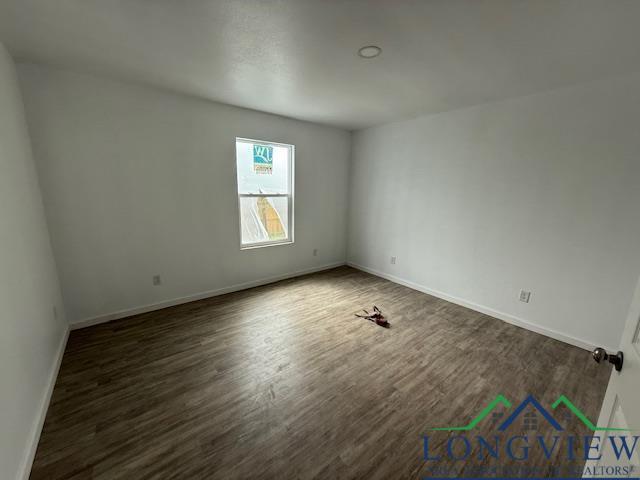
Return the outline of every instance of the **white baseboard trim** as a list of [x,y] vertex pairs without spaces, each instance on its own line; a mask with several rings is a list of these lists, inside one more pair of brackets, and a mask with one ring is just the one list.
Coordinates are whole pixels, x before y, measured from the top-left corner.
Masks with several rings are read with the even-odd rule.
[[49,406],[68,340],[70,329],[68,327],[61,339],[55,359],[51,369],[46,389],[40,405],[38,415],[33,424],[29,436],[29,441],[27,449],[24,456],[18,478],[22,480],[28,480],[31,472],[32,466]]
[[[357,269],[402,285],[421,292],[434,296],[447,301],[496,318],[511,324],[546,336],[583,349],[591,351],[597,346],[591,342],[562,332],[535,324],[528,321],[500,311],[441,292],[387,273],[348,261],[347,265]],[[603,346],[609,350],[615,351],[618,349]]]
[[71,330],[83,328],[157,310],[182,304],[251,288],[268,284],[287,279],[335,268],[346,264],[346,262],[341,261],[307,269],[259,279],[213,290],[168,300],[152,304],[119,311],[86,319],[71,323]]

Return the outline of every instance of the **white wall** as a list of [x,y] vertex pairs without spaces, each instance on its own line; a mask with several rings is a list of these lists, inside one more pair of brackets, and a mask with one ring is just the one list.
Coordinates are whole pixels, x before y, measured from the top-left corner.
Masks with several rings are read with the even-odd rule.
[[[580,340],[576,344],[600,344],[617,347],[640,265],[640,76],[636,75],[395,123],[359,131],[353,137],[348,258],[351,262],[447,296],[517,322],[529,322],[536,330],[557,332],[560,338]],[[520,288],[533,291],[529,305],[517,301]],[[397,265],[390,265],[389,257],[396,254]]]
[[28,475],[40,429],[57,369],[67,330],[55,267],[25,121],[22,101],[13,62],[4,47],[0,44],[0,389],[0,478],[8,480]]
[[[196,99],[146,87],[32,65],[20,65],[19,72],[42,189],[68,317],[72,323],[265,278],[346,261],[347,192],[350,132]],[[295,144],[295,244],[240,251],[234,153],[236,136]],[[161,274],[164,284],[154,288],[151,276]],[[320,250],[314,258],[313,248]]]

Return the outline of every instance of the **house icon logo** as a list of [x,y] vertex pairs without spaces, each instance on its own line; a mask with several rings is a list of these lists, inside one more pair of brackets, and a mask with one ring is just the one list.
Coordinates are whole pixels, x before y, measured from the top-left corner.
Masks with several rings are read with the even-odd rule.
[[[532,395],[528,395],[510,414],[503,422],[499,424],[497,431],[504,432],[509,428],[519,416],[525,414],[525,426],[532,427],[537,421],[534,413],[524,413],[528,406],[532,408],[557,431],[564,431],[563,427],[556,419],[548,409],[544,408],[540,402]],[[479,423],[493,412],[498,406],[502,406],[509,410],[513,405],[504,395],[499,394],[475,417],[466,425],[460,426],[431,428],[430,431],[469,431],[475,428]],[[563,405],[591,431],[631,431],[631,429],[627,429],[603,427],[596,426],[585,414],[568,399],[565,395],[561,395],[551,405],[551,411],[556,411],[557,408]]]
[[542,407],[538,401],[531,395],[528,395],[506,420],[502,423],[498,429],[500,431],[505,431],[523,412],[529,405],[535,408],[542,416],[555,430],[559,431],[563,430],[562,426],[555,420],[547,410]]

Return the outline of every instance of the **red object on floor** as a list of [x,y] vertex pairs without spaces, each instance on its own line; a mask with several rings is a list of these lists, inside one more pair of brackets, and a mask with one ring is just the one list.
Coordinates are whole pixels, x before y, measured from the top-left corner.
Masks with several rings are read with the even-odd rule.
[[355,316],[360,318],[364,318],[375,323],[380,326],[388,329],[391,325],[385,318],[382,314],[381,310],[377,306],[373,305],[373,313],[369,313],[367,310],[363,309],[364,315],[356,313]]

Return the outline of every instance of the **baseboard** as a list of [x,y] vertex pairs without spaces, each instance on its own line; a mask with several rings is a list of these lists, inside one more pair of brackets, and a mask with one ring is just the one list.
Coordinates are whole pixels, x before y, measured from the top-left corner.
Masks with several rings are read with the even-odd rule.
[[[583,349],[591,351],[597,346],[586,340],[572,336],[562,332],[535,324],[521,318],[472,302],[435,290],[429,288],[411,281],[380,271],[351,262],[347,262],[347,265],[357,269],[402,285],[421,292],[434,296],[447,301],[496,318],[511,324],[546,336]],[[606,348],[615,352],[618,348]]]
[[259,279],[213,290],[168,300],[156,303],[115,312],[86,319],[71,323],[70,329],[74,330],[128,317],[182,304],[230,293],[268,284],[287,279],[331,269],[345,265],[347,262],[341,261],[307,269]]
[[56,356],[55,360],[49,375],[48,384],[41,402],[38,415],[33,424],[29,437],[28,448],[23,459],[21,469],[18,478],[22,480],[28,480],[30,475],[32,466],[49,406],[64,354],[69,336],[70,329],[68,327],[61,339]]

